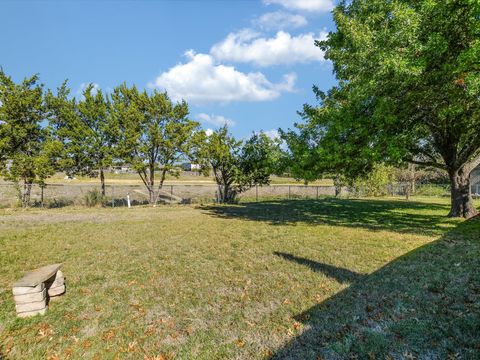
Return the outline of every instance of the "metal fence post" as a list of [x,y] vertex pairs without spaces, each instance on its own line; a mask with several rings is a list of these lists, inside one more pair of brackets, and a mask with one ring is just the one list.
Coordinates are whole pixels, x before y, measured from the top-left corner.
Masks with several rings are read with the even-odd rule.
[[256,184],[256,202],[258,202],[258,184]]
[[288,186],[288,197],[289,201],[290,199],[291,193],[290,195],[291,189],[290,190],[291,186],[289,184]]
[[171,190],[170,195],[171,193],[171,199],[173,199],[173,185],[171,185]]
[[41,206],[43,209],[44,205],[44,185],[42,185],[44,184],[40,185],[41,189]]
[[316,186],[316,200],[318,200],[319,196],[319,186]]

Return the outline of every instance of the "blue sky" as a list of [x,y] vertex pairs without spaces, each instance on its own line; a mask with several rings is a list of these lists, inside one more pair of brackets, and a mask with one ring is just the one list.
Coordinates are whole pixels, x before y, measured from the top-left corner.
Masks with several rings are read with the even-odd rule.
[[299,118],[296,112],[302,108],[302,104],[315,102],[311,88],[314,83],[326,91],[335,83],[331,64],[323,59],[323,53],[312,44],[313,40],[323,37],[334,28],[330,11],[333,5],[331,0],[307,0],[125,1],[4,1],[0,3],[0,31],[3,35],[0,50],[0,66],[17,81],[34,73],[39,73],[42,81],[47,87],[54,88],[67,78],[75,96],[86,83],[93,82],[106,91],[125,81],[142,88],[167,90],[174,99],[186,98],[190,105],[191,118],[201,121],[203,127],[212,129],[227,121],[235,136],[246,137],[253,131],[265,130],[274,133],[274,129],[291,127]]

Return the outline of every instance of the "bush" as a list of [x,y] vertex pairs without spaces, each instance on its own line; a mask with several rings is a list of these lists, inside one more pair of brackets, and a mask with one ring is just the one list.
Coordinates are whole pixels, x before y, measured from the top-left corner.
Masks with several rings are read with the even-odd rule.
[[446,197],[450,196],[450,185],[430,184],[426,184],[424,185],[420,185],[417,187],[415,195],[428,196],[435,196]]
[[90,207],[103,206],[106,200],[99,190],[95,189],[87,192],[84,198],[85,206]]
[[388,195],[388,186],[392,183],[394,175],[394,171],[393,167],[388,166],[380,164],[375,166],[372,172],[363,177],[356,180],[353,185],[352,189],[349,190],[354,194],[358,196],[377,197]]

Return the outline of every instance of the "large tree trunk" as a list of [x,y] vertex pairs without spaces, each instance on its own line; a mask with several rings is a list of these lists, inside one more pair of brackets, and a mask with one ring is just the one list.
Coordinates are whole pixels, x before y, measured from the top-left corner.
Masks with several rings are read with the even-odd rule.
[[450,173],[451,189],[451,209],[449,215],[451,217],[459,217],[470,218],[478,214],[478,213],[473,203],[470,191],[470,173],[466,173],[462,168],[462,170],[456,171]]
[[100,170],[101,192],[101,193],[104,198],[106,194],[105,180],[104,171],[102,167]]
[[340,176],[338,175],[336,175],[333,181],[334,183],[335,193],[335,197],[339,197],[341,194],[342,187],[343,185],[340,179]]

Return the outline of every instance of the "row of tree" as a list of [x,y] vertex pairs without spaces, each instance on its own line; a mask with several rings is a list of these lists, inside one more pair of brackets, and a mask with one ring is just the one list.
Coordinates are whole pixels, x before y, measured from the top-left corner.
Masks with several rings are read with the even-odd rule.
[[167,174],[179,175],[179,161],[187,160],[200,164],[204,173],[213,172],[219,188],[219,200],[225,202],[233,202],[238,194],[252,186],[267,184],[280,152],[279,144],[262,133],[254,134],[246,141],[236,140],[224,127],[207,136],[198,123],[188,118],[189,112],[188,104],[184,101],[176,103],[172,102],[167,93],[139,91],[135,86],[129,87],[124,84],[117,87],[108,95],[90,85],[85,88],[80,99],[71,96],[66,81],[54,92],[44,89],[36,75],[18,84],[0,70],[0,170],[4,178],[17,184],[22,205],[29,206],[32,184],[42,184],[57,171],[65,171],[69,176],[78,175],[99,176],[102,195],[105,196],[105,171],[116,163],[128,163],[139,176],[147,189],[150,204],[156,204]]
[[470,174],[480,163],[480,2],[464,0],[433,1],[429,0],[408,0],[396,1],[374,0],[341,1],[334,11],[336,31],[329,34],[328,39],[315,44],[325,52],[325,58],[332,61],[338,84],[325,93],[314,87],[319,102],[318,106],[305,105],[302,114],[305,122],[281,134],[290,151],[290,169],[296,176],[310,181],[326,174],[333,174],[336,179],[346,178],[351,179],[367,174],[379,163],[401,166],[406,163],[439,169],[447,173],[451,184],[451,205],[450,216],[468,218],[477,214],[470,193]]
[[[347,178],[350,183],[361,177],[368,177],[379,164],[403,167],[407,164],[438,169],[447,173],[451,186],[451,216],[469,218],[477,214],[470,193],[470,174],[480,163],[480,2],[468,0],[433,1],[429,0],[386,1],[382,0],[341,1],[334,11],[336,31],[329,34],[328,39],[315,44],[325,52],[325,58],[332,61],[338,84],[326,93],[314,87],[319,106],[305,105],[302,114],[304,121],[294,129],[280,132],[289,151],[282,154],[277,143],[270,140],[263,134],[255,134],[245,142],[236,141],[224,127],[208,137],[195,122],[188,119],[188,105],[184,102],[173,104],[166,93],[138,91],[135,87],[119,86],[108,96],[90,86],[85,89],[82,99],[71,98],[65,83],[54,95],[50,90],[45,93],[36,76],[17,84],[0,71],[0,163],[5,177],[18,183],[23,182],[23,204],[28,204],[30,184],[43,181],[60,168],[71,174],[99,174],[104,192],[104,169],[119,160],[131,164],[148,189],[150,202],[154,204],[167,173],[175,173],[177,162],[182,158],[188,158],[213,171],[220,188],[220,199],[226,202],[233,201],[238,193],[256,184],[268,183],[269,175],[282,165],[294,176],[307,182],[328,175],[333,177],[338,188]],[[414,184],[414,172],[407,171],[406,179]],[[157,185],[155,177],[157,168],[161,173]]]

